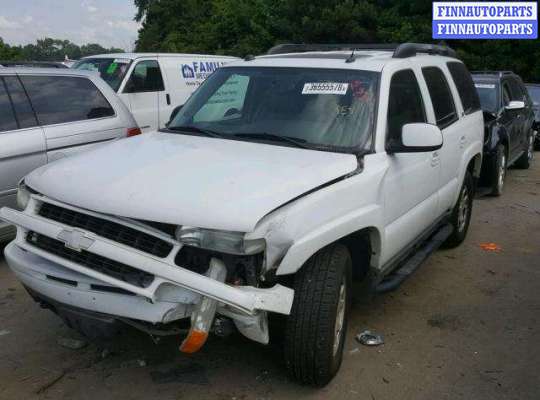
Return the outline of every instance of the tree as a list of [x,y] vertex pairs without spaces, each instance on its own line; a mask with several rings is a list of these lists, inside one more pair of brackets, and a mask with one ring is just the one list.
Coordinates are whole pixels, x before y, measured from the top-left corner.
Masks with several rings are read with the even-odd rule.
[[[274,44],[287,42],[302,43],[376,43],[433,42],[431,28],[432,3],[424,0],[198,0],[134,0],[138,10],[135,19],[143,23],[136,46],[137,51],[154,51],[208,53],[244,56],[248,54],[263,54]],[[537,61],[540,55],[540,42],[536,40],[452,40],[447,43],[456,49],[459,55],[471,69],[512,69],[527,80],[540,80],[540,65]]]
[[50,38],[38,39],[35,44],[28,44],[24,46],[11,46],[7,44],[0,37],[0,60],[20,60],[43,61],[63,61],[66,55],[71,59],[78,59],[85,56],[106,53],[112,53],[123,52],[123,49],[113,48],[108,49],[98,44],[87,44],[79,46],[67,40],[54,39]]

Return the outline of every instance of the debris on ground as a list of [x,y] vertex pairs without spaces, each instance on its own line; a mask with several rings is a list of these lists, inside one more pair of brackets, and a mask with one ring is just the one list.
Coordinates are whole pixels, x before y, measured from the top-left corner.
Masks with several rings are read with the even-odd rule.
[[368,346],[377,346],[383,344],[384,342],[383,336],[379,334],[372,332],[369,330],[365,330],[356,336],[356,340],[362,344]]
[[83,340],[70,338],[60,337],[57,340],[58,345],[62,346],[62,347],[74,350],[78,350],[83,348],[87,346],[87,342]]
[[351,350],[350,349],[349,354],[353,354],[358,352],[360,351],[359,348],[355,348]]
[[501,247],[495,243],[489,242],[491,243],[481,243],[480,246],[483,250],[488,251],[493,251],[497,252],[501,250]]
[[146,367],[147,366],[147,362],[143,359],[133,359],[135,360],[131,360],[125,361],[120,364],[120,368],[142,367]]
[[9,330],[3,329],[5,330],[0,330],[0,336],[4,336],[7,335],[11,333]]

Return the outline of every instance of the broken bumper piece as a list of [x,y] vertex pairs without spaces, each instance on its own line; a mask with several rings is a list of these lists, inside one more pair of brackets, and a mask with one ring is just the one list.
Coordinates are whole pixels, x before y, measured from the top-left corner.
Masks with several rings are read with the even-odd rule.
[[[0,209],[0,217],[17,227],[17,237],[5,250],[7,262],[21,281],[30,288],[55,300],[77,307],[116,316],[136,319],[153,323],[165,323],[191,316],[204,302],[213,304],[219,312],[244,319],[237,325],[246,326],[246,319],[264,327],[260,322],[262,315],[266,316],[266,311],[289,315],[294,295],[293,290],[280,285],[265,289],[243,286],[230,286],[214,276],[204,276],[180,267],[174,264],[174,253],[166,258],[159,258],[101,237],[91,232],[74,228],[42,217],[30,211],[37,208],[31,202],[26,212],[21,212],[7,208]],[[113,276],[87,267],[37,247],[27,241],[28,232],[66,242],[66,234],[84,245],[85,251],[153,275],[154,279],[146,286],[132,284]],[[263,331],[262,336],[255,334],[253,339],[263,342],[267,332]]]

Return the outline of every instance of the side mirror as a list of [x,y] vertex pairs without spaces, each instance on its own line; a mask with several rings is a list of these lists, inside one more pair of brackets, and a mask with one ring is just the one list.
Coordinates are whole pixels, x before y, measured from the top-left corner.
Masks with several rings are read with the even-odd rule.
[[183,105],[181,105],[176,107],[175,107],[171,113],[169,120],[165,125],[167,127],[169,127],[170,124],[181,110],[183,107]]
[[409,124],[405,124],[402,128],[400,144],[394,143],[389,146],[387,150],[392,153],[425,152],[435,151],[441,148],[443,144],[443,138],[441,130],[435,125],[424,123],[411,123]]
[[505,109],[508,110],[520,110],[524,108],[525,108],[525,102],[523,101],[510,101],[508,105],[505,106]]

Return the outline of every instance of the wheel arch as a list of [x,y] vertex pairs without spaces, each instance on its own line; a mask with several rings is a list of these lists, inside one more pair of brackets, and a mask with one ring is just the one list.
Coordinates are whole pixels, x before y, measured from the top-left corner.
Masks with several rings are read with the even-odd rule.
[[[345,245],[349,251],[352,259],[353,269],[353,278],[356,280],[362,280],[367,274],[371,268],[376,268],[381,254],[382,246],[382,237],[380,229],[374,225],[370,225],[347,233],[332,241],[322,242],[320,246],[312,247],[307,251],[297,253],[289,251],[276,272],[277,275],[287,275],[296,273],[305,263],[310,258],[322,249],[337,243]],[[299,266],[298,268],[290,268],[291,264]],[[288,256],[293,260],[286,260]]]

